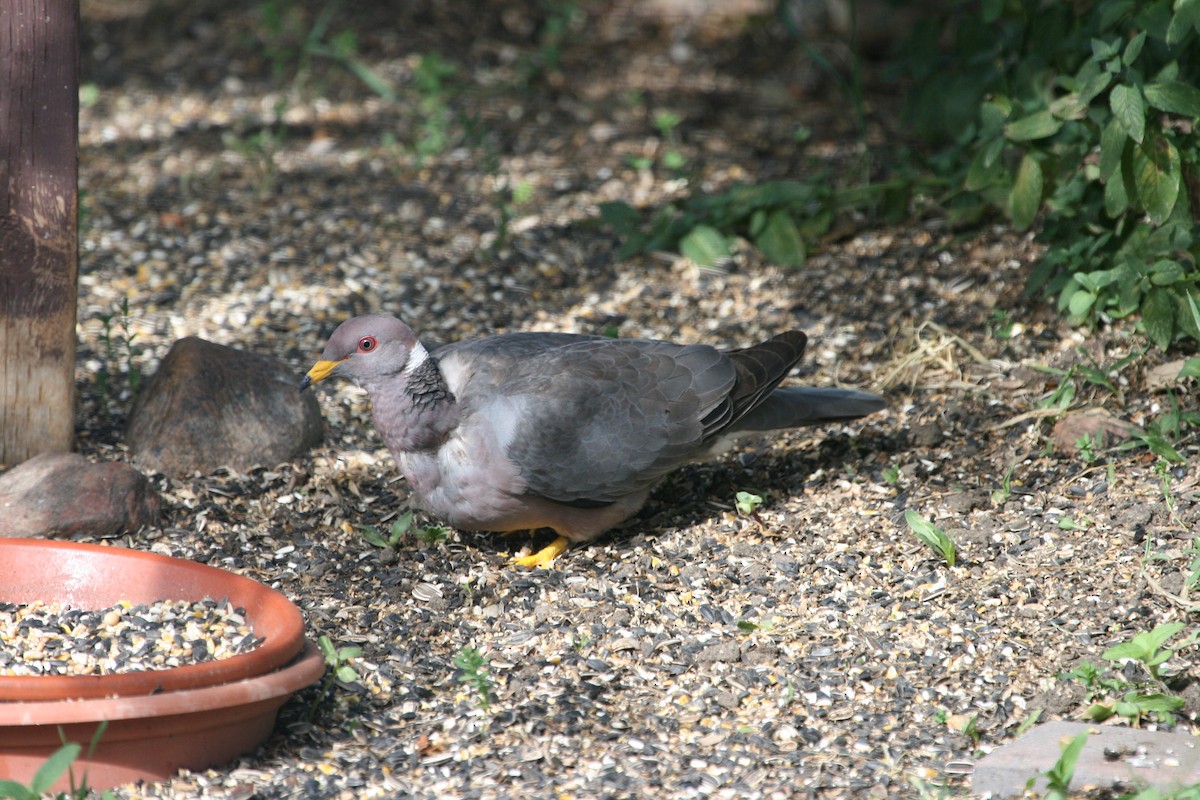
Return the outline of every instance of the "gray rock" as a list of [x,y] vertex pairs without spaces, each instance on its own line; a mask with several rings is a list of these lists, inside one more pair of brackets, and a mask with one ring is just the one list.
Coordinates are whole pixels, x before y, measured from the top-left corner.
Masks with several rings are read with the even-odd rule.
[[299,393],[294,371],[279,359],[231,348],[194,337],[177,340],[140,395],[131,414],[126,439],[136,462],[145,469],[172,475],[212,471],[222,466],[244,471],[256,465],[270,466],[293,459],[316,444],[322,436],[322,420],[317,399],[310,393]]
[[727,640],[707,645],[696,654],[696,661],[703,664],[709,664],[719,662],[734,662],[740,660],[741,654],[738,642],[733,640]]
[[1037,779],[1035,791],[1039,797],[1046,788],[1046,780],[1038,776],[1053,766],[1061,755],[1061,748],[1079,734],[1087,734],[1087,738],[1076,762],[1071,784],[1073,791],[1089,787],[1097,789],[1114,789],[1119,786],[1152,786],[1163,790],[1180,786],[1194,786],[1200,779],[1200,748],[1195,737],[1185,732],[1166,732],[1061,721],[1036,726],[1015,741],[1004,745],[991,752],[974,767],[971,788],[975,794],[997,798],[1025,795],[1025,786],[1030,779]]
[[35,538],[78,535],[109,536],[135,532],[144,526],[157,525],[162,501],[145,476],[129,465],[119,462],[93,463],[76,453],[48,453],[29,459],[0,476],[0,537],[26,537]]

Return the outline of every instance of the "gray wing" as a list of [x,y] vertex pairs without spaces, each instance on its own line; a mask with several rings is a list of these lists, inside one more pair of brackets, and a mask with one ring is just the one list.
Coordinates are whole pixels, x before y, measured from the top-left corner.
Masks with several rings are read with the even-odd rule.
[[529,492],[564,503],[607,503],[645,488],[701,451],[715,424],[728,424],[729,413],[723,412],[737,377],[733,363],[713,347],[637,340],[621,340],[553,334],[515,334],[500,342],[488,339],[485,347],[447,353],[446,371],[470,371],[469,383],[456,376],[465,390],[458,396],[465,412],[513,416],[495,423],[506,430],[506,455],[518,467]]

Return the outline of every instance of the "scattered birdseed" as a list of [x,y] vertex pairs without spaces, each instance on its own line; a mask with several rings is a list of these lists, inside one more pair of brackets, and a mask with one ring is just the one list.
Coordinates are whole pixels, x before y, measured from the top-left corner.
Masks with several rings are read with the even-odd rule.
[[226,659],[252,650],[263,642],[246,622],[244,609],[234,607],[226,600],[206,599],[194,602],[166,600],[136,605],[125,600],[103,610],[80,609],[57,603],[0,603],[0,676],[28,676],[51,675],[73,676],[102,675],[145,670],[161,670],[197,663]]

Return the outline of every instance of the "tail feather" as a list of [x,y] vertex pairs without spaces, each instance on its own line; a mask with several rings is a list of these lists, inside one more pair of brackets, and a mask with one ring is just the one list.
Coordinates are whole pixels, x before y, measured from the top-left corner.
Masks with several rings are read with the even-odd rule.
[[886,404],[884,399],[872,393],[848,389],[801,387],[786,387],[775,389],[758,405],[733,424],[726,433],[771,431],[859,418],[885,408]]

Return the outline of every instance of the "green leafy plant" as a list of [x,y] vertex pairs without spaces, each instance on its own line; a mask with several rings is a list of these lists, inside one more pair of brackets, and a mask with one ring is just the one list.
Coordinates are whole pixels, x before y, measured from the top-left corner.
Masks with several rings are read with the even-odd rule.
[[371,544],[381,548],[397,548],[404,537],[411,529],[413,521],[413,513],[411,510],[393,520],[386,535],[382,534],[377,526],[358,526],[364,538]]
[[27,786],[11,779],[0,779],[0,798],[10,798],[14,800],[39,800],[66,771],[77,758],[82,750],[81,744],[69,743],[63,745],[48,758],[37,771]]
[[956,547],[952,538],[944,531],[930,522],[912,509],[906,509],[905,518],[910,528],[919,540],[935,551],[949,567],[955,566],[957,559]]
[[900,470],[898,466],[894,464],[892,464],[881,471],[881,477],[886,484],[893,486],[899,485],[900,480]]
[[[681,173],[686,165],[686,160],[679,149],[679,137],[677,130],[683,118],[671,111],[660,111],[655,114],[653,123],[660,136],[660,141],[656,154],[657,161],[666,169],[676,173]],[[627,161],[632,167],[642,170],[651,169],[655,163],[655,158],[648,156],[630,156]]]
[[739,514],[746,516],[750,516],[755,514],[758,508],[763,502],[763,498],[759,495],[745,491],[740,491],[736,493],[735,502],[735,507]]
[[368,66],[358,53],[357,35],[351,30],[330,31],[340,4],[337,0],[327,3],[313,21],[312,25],[307,25],[307,13],[304,5],[293,0],[263,0],[257,7],[261,35],[255,40],[260,42],[271,64],[274,77],[279,80],[291,73],[293,87],[299,86],[312,71],[313,62],[321,58],[351,72],[372,91],[385,100],[395,100],[395,93],[389,81]]
[[[67,742],[60,728],[61,747],[49,756],[36,772],[28,785],[9,779],[0,779],[0,800],[39,800],[48,794],[51,788],[65,773],[69,773],[69,791],[55,794],[55,800],[85,800],[96,795],[88,786],[85,774],[77,784],[72,766],[83,751],[81,744]],[[89,743],[86,753],[90,757],[95,750],[108,725],[108,721],[102,721],[98,726]],[[103,800],[112,800],[116,795],[106,790],[99,796]]]
[[1078,452],[1080,456],[1086,464],[1091,464],[1097,460],[1097,451],[1103,449],[1104,443],[1104,437],[1102,432],[1095,433],[1085,433],[1078,438],[1075,443]]
[[357,671],[352,665],[352,661],[362,656],[362,648],[358,646],[349,646],[337,647],[327,635],[321,635],[318,639],[318,646],[329,669],[322,684],[321,697],[327,696],[333,685],[335,680],[350,684],[359,681],[360,677]]
[[421,527],[416,531],[416,539],[426,546],[436,546],[443,543],[449,539],[449,530],[446,526],[439,524],[435,524]]
[[1008,501],[1011,496],[1012,490],[1012,475],[1017,465],[1014,463],[1009,465],[1001,481],[1000,487],[992,492],[991,499],[994,505],[1001,506]]
[[422,56],[414,72],[414,79],[419,96],[418,105],[420,128],[414,148],[419,162],[440,154],[449,147],[451,140],[451,126],[453,118],[449,103],[451,94],[450,80],[458,73],[458,66],[435,52]]
[[1070,516],[1063,516],[1058,519],[1057,527],[1061,530],[1065,530],[1069,531],[1076,530],[1085,530],[1091,525],[1091,521],[1086,517],[1081,516],[1077,518]]
[[[1082,732],[1076,736],[1068,743],[1061,745],[1061,756],[1050,769],[1040,775],[1047,780],[1047,790],[1044,796],[1045,800],[1069,800],[1071,795],[1070,786],[1079,757],[1088,739],[1088,732]],[[1026,789],[1031,790],[1039,775],[1027,781]]]
[[498,210],[497,217],[497,235],[491,247],[492,251],[496,252],[508,242],[509,236],[509,226],[516,212],[531,201],[534,194],[533,184],[527,180],[522,180],[513,185],[508,181],[503,181],[495,193],[495,202]]
[[493,684],[486,657],[479,651],[472,647],[465,647],[453,658],[453,664],[459,671],[457,679],[460,683],[465,683],[474,689],[479,707],[486,712],[490,708]]
[[1161,623],[1152,630],[1138,633],[1130,640],[1110,647],[1101,655],[1106,661],[1117,662],[1129,659],[1142,663],[1149,676],[1149,680],[1131,681],[1119,673],[1086,662],[1070,672],[1058,674],[1060,679],[1078,681],[1085,687],[1090,704],[1084,713],[1085,718],[1099,723],[1116,715],[1125,718],[1133,725],[1139,725],[1149,717],[1166,724],[1173,724],[1175,714],[1185,705],[1182,698],[1169,693],[1163,681],[1162,666],[1179,650],[1192,644],[1197,637],[1193,635],[1174,648],[1166,646],[1166,642],[1184,628],[1183,622]]
[[549,78],[562,70],[562,53],[569,47],[572,33],[576,27],[576,20],[580,18],[578,4],[567,0],[539,0],[538,5],[543,15],[537,32],[538,48],[534,53],[522,56],[518,72],[520,82],[527,87],[536,80]]
[[625,240],[617,257],[624,258],[660,250],[674,250],[703,266],[717,266],[729,257],[735,236],[747,239],[769,260],[782,266],[798,268],[806,262],[809,244],[830,229],[837,213],[844,210],[869,207],[885,202],[892,192],[909,191],[908,181],[900,180],[873,185],[833,189],[824,174],[805,182],[781,181],[734,186],[716,195],[692,195],[657,212],[645,229],[639,211],[624,201],[600,203],[600,220]]
[[407,535],[412,534],[418,541],[427,546],[434,546],[445,542],[449,536],[449,529],[439,524],[417,527],[413,529],[414,515],[411,510],[395,519],[389,527],[386,534],[382,533],[377,526],[358,526],[365,540],[373,546],[396,549]]
[[962,734],[967,737],[973,747],[978,748],[983,733],[978,729],[978,713],[970,717],[962,729]]
[[990,317],[989,326],[992,336],[996,339],[1003,341],[1012,338],[1016,326],[1015,322],[1008,311],[1001,309],[993,309]]
[[1143,664],[1152,677],[1160,679],[1159,668],[1174,655],[1174,650],[1163,646],[1168,640],[1184,629],[1184,623],[1180,622],[1161,623],[1150,631],[1137,633],[1131,641],[1112,646],[1101,655],[1105,660],[1116,661],[1124,659],[1133,659]]
[[[118,312],[114,314],[102,314],[98,317],[102,326],[100,337],[104,352],[104,357],[97,375],[97,383],[101,398],[101,403],[106,406],[109,399],[112,386],[112,377],[114,373],[124,373],[131,394],[136,395],[140,388],[142,375],[136,361],[141,355],[140,345],[134,344],[138,334],[132,331],[132,319],[130,315],[128,298],[124,298]],[[117,369],[118,365],[125,369]]]
[[[1200,18],[1194,0],[1134,3],[1127,0],[1048,5],[1035,0],[1015,0],[958,8],[952,19],[957,44],[948,55],[931,44],[942,31],[933,24],[912,37],[906,66],[917,82],[910,107],[911,121],[928,135],[956,137],[956,143],[934,162],[967,189],[958,212],[965,218],[987,205],[1007,215],[1018,229],[1030,228],[1041,214],[1040,238],[1048,247],[1030,282],[1029,291],[1046,291],[1074,324],[1140,316],[1140,328],[1153,345],[1164,349],[1179,337],[1200,337],[1200,275],[1195,260],[1200,234],[1185,184],[1200,175],[1200,143],[1191,128],[1200,111]],[[962,110],[975,109],[973,119]]]

